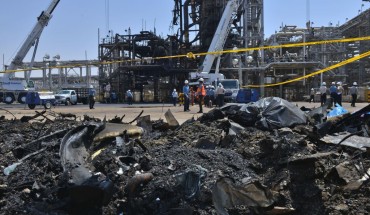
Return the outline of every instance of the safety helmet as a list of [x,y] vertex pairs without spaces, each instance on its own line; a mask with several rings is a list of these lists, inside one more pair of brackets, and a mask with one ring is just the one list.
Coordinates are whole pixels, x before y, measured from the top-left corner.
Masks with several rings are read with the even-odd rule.
[[353,82],[353,85],[356,86],[357,86],[357,82]]
[[187,84],[188,84],[188,80],[185,80],[184,83]]
[[314,90],[314,88],[311,88],[311,90]]
[[337,85],[341,85],[341,82],[337,82]]
[[217,85],[220,87],[222,87],[222,84],[220,83]]
[[335,82],[332,82],[332,85],[335,85]]
[[176,89],[175,89],[172,91],[176,92]]
[[197,81],[202,82],[204,82],[204,80],[205,79],[201,78]]
[[322,82],[322,86],[326,86],[326,82]]

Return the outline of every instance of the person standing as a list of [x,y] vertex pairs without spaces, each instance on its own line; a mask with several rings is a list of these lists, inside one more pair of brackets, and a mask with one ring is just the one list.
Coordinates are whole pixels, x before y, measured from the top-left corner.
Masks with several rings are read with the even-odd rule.
[[218,107],[221,108],[224,104],[224,98],[225,90],[222,84],[220,83],[219,83],[217,88],[216,91],[216,98]]
[[105,103],[110,103],[110,94],[111,86],[109,82],[104,88],[104,97]]
[[352,107],[356,107],[355,105],[357,98],[358,93],[357,82],[353,82],[353,84],[351,88],[350,86],[349,93],[350,93],[352,98],[351,101],[351,105]]
[[337,88],[334,81],[333,83],[332,81],[332,83],[329,89],[330,93],[330,96],[332,100],[332,104],[335,108],[335,104],[337,103]]
[[209,100],[210,86],[209,85],[205,87],[206,91],[206,94],[204,98],[204,103],[205,107],[209,107]]
[[311,88],[310,94],[310,98],[309,102],[310,104],[312,100],[313,104],[315,101],[314,100],[315,92],[314,88]]
[[203,113],[203,101],[206,94],[204,83],[204,79],[202,78],[201,78],[197,81],[199,81],[199,85],[197,91],[197,95],[196,95],[198,98],[199,105],[199,109],[198,113]]
[[215,90],[213,85],[210,86],[209,97],[209,104],[208,104],[210,108],[212,108],[214,103],[215,97]]
[[342,97],[344,90],[343,86],[342,88],[342,84],[341,82],[337,82],[337,102],[341,107],[342,105]]
[[128,105],[132,105],[133,95],[131,91],[132,90],[128,90],[126,93],[126,97],[128,102]]
[[321,94],[320,98],[321,106],[323,106],[326,102],[327,95],[327,91],[326,82],[322,82],[322,84],[320,88],[320,94]]
[[183,86],[184,102],[184,112],[190,111],[189,107],[190,99],[190,89],[188,84],[188,80],[185,80],[184,84],[186,85]]
[[173,105],[176,106],[178,97],[178,94],[175,88],[172,93],[172,95]]
[[91,86],[90,85],[89,94],[89,107],[90,109],[94,109],[95,99],[96,93],[95,89]]

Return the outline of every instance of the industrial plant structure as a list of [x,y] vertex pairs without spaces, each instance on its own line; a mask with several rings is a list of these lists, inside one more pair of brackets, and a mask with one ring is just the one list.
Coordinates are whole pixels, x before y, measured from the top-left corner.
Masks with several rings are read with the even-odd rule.
[[[161,102],[168,101],[170,93],[175,87],[180,91],[184,81],[189,78],[189,73],[198,71],[205,56],[190,57],[189,53],[203,53],[208,51],[228,0],[174,0],[172,28],[177,29],[176,34],[170,35],[164,38],[157,35],[155,29],[148,31],[132,32],[130,28],[121,33],[112,34],[112,30],[107,36],[99,37],[98,51],[98,59],[94,61],[57,61],[60,68],[57,76],[52,77],[50,70],[44,66],[48,60],[41,62],[34,62],[33,66],[43,68],[42,86],[54,85],[59,86],[70,83],[81,83],[87,86],[95,81],[99,83],[99,92],[103,93],[107,84],[117,93],[119,101],[125,101],[125,92],[130,89],[134,92],[134,101],[149,102]],[[218,68],[214,62],[211,72],[219,71],[227,78],[239,79],[240,86],[255,85],[261,85],[259,89],[261,96],[278,96],[292,101],[301,100],[308,94],[311,88],[318,88],[323,80],[328,83],[334,81],[343,83],[345,87],[356,81],[361,86],[367,86],[370,82],[370,71],[369,58],[364,58],[346,65],[315,76],[292,83],[270,87],[261,87],[266,84],[277,83],[306,75],[370,50],[369,41],[365,40],[348,43],[331,43],[298,47],[264,49],[245,52],[223,54]],[[363,11],[353,18],[347,20],[343,25],[314,26],[312,22],[308,21],[306,26],[284,25],[274,34],[268,38],[264,38],[264,0],[239,0],[237,12],[233,16],[232,24],[223,47],[224,51],[238,49],[280,45],[292,43],[308,42],[361,37],[370,35],[370,10]],[[98,67],[99,77],[91,79],[91,67]],[[71,70],[75,75],[68,75]],[[179,55],[183,57],[170,57]]]
[[[125,91],[129,89],[134,90],[141,95],[136,98],[141,101],[163,101],[167,99],[172,89],[181,87],[184,80],[188,78],[188,74],[198,69],[202,61],[201,57],[194,59],[184,57],[155,60],[150,59],[154,57],[172,56],[203,52],[207,51],[224,9],[228,0],[175,0],[172,23],[178,29],[176,35],[169,35],[166,39],[157,36],[155,31],[143,31],[136,33],[129,29],[123,34],[109,35],[101,40],[99,47],[99,62],[118,62],[110,64],[102,64],[99,69],[101,83],[111,83],[112,87],[123,96]],[[368,50],[369,41],[361,41],[352,43],[335,43],[289,48],[272,49],[234,54],[226,54],[222,55],[219,71],[229,78],[236,78],[240,80],[241,85],[276,83],[311,73],[339,62]],[[370,23],[370,11],[367,10],[340,26],[328,26],[316,27],[309,22],[303,28],[292,25],[280,26],[280,30],[265,40],[264,35],[263,0],[247,0],[241,1],[223,49],[248,48],[302,42],[318,41],[345,38],[359,37],[369,35]],[[323,80],[327,82],[340,81],[346,85],[355,81],[362,85],[369,83],[370,79],[368,59],[363,59],[356,62],[308,79],[289,84],[266,88],[261,88],[261,94],[265,96],[278,96],[291,100],[302,100],[311,88],[317,88]]]

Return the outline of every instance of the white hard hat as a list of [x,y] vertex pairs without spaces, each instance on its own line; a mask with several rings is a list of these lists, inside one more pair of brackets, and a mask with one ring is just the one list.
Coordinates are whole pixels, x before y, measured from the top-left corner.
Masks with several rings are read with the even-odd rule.
[[90,88],[93,88],[93,85],[90,85]]
[[131,90],[128,90],[128,92],[131,92]]
[[222,84],[220,83],[217,85],[220,87],[222,87]]
[[172,91],[176,92],[176,89],[175,89]]
[[332,85],[335,85],[335,82],[332,82]]
[[353,85],[356,86],[357,86],[357,82],[353,82]]
[[341,82],[337,82],[337,85],[341,85]]
[[326,86],[326,82],[322,82],[322,86]]
[[188,84],[188,80],[184,80],[186,81],[183,83]]
[[311,90],[314,90],[314,88],[311,88]]
[[204,80],[205,79],[201,78],[197,81],[202,82],[204,82]]

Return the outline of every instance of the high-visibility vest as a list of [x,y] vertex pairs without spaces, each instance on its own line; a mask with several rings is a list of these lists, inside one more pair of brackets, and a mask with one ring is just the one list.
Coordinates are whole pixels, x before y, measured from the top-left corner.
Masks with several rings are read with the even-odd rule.
[[205,88],[204,85],[200,85],[202,86],[198,87],[197,92],[198,96],[199,95],[205,96],[206,94]]

